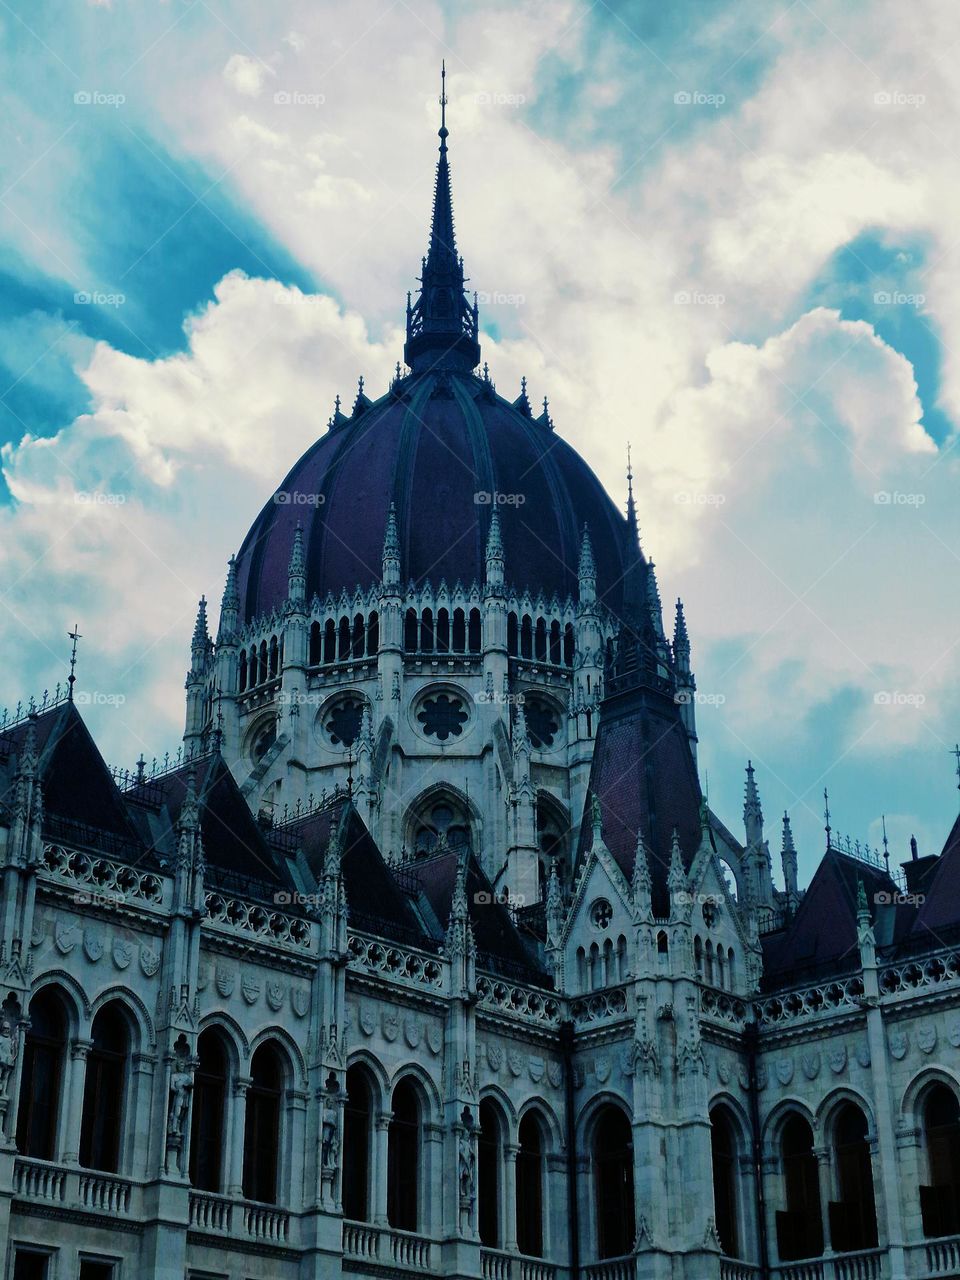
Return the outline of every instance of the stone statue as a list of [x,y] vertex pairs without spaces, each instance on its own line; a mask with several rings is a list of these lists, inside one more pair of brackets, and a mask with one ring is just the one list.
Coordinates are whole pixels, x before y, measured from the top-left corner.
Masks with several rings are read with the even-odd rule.
[[339,1159],[339,1142],[336,1124],[333,1119],[325,1119],[322,1126],[321,1153],[321,1166],[323,1170],[332,1171],[337,1170]]
[[191,1094],[193,1087],[193,1073],[180,1061],[171,1073],[167,1132],[169,1137],[183,1138]]
[[16,1029],[8,1017],[4,1016],[0,1019],[0,1098],[6,1098],[10,1081],[16,1061],[18,1049]]
[[476,1156],[472,1136],[466,1132],[462,1132],[459,1138],[458,1160],[460,1195],[462,1204],[472,1203],[474,1197],[476,1164]]

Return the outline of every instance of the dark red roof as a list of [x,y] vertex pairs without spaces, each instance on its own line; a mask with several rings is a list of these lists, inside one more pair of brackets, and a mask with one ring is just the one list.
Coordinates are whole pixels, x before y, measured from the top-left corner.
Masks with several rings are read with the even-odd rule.
[[476,494],[504,494],[512,500],[499,504],[507,583],[518,588],[576,598],[580,542],[584,524],[589,526],[598,570],[598,594],[616,611],[620,605],[626,523],[585,461],[543,421],[525,416],[478,377],[447,372],[405,379],[400,396],[392,392],[349,418],[341,417],[295,465],[276,490],[284,501],[269,500],[254,523],[239,552],[237,566],[242,616],[247,619],[269,611],[286,600],[291,549],[297,522],[304,526],[308,596],[369,587],[380,578],[383,540],[391,501],[396,503],[403,581],[482,582],[491,503],[476,500]]

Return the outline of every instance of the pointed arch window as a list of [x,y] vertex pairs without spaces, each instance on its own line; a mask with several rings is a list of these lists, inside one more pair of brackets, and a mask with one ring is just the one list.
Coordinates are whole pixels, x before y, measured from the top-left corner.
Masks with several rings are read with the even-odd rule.
[[484,1098],[479,1105],[478,1166],[477,1178],[478,1188],[478,1226],[481,1244],[493,1248],[501,1247],[500,1209],[502,1154],[502,1128],[499,1115],[493,1103]]
[[722,1108],[716,1108],[710,1113],[715,1220],[723,1256],[734,1258],[739,1257],[739,1233],[738,1228],[736,1167],[737,1149],[734,1128],[726,1111]]
[[308,665],[313,666],[320,665],[322,658],[322,631],[319,621],[314,621],[311,625],[309,635]]
[[508,655],[515,657],[519,655],[519,633],[518,618],[516,613],[511,611],[508,615],[507,624],[507,641]]
[[333,619],[327,619],[324,625],[323,646],[323,657],[322,659],[324,663],[333,663],[336,659],[336,651],[337,639],[336,624]]
[[99,1011],[93,1022],[91,1047],[88,1055],[82,1111],[79,1162],[81,1166],[108,1172],[117,1172],[119,1168],[130,1041],[127,1019],[115,1004],[108,1004]]
[[598,1232],[598,1255],[600,1259],[625,1256],[632,1251],[635,1237],[635,1222],[632,1130],[626,1115],[616,1106],[603,1107],[594,1130],[593,1153],[595,1176],[595,1196]]
[[524,659],[531,659],[533,656],[533,626],[532,621],[529,615],[524,615],[521,622],[520,643],[520,656]]
[[448,609],[442,608],[437,611],[436,634],[436,649],[438,653],[445,653],[450,651],[450,621]]
[[392,1116],[388,1131],[388,1224],[398,1230],[417,1231],[419,1222],[419,1171],[422,1121],[420,1104],[416,1089],[411,1079],[403,1079],[395,1087],[392,1102]]
[[50,1161],[56,1158],[55,1148],[67,1038],[67,1020],[63,1002],[53,990],[46,988],[35,996],[29,1006],[30,1025],[25,1038],[17,1123],[16,1144],[21,1155]]
[[404,649],[409,652],[413,652],[417,651],[419,646],[418,642],[419,632],[418,620],[416,612],[413,608],[409,608],[405,613],[404,626]]
[[355,1065],[348,1069],[346,1076],[347,1097],[344,1112],[343,1147],[343,1188],[342,1192],[344,1217],[353,1221],[370,1221],[370,1157],[372,1142],[372,1092],[367,1075],[363,1068]]
[[246,690],[247,684],[247,656],[245,650],[241,650],[239,658],[238,681],[238,691],[242,693]]
[[278,1199],[278,1179],[280,1159],[280,1115],[284,1073],[281,1055],[275,1044],[266,1042],[255,1051],[251,1064],[251,1081],[246,1098],[242,1192],[247,1199],[267,1203],[276,1203]]
[[466,620],[463,609],[458,608],[454,610],[452,624],[452,639],[451,646],[453,651],[462,653],[466,651]]
[[468,630],[468,648],[470,653],[480,653],[482,648],[482,638],[481,617],[480,610],[476,608],[472,608],[469,613]]
[[922,1119],[927,1161],[927,1182],[919,1187],[923,1229],[925,1237],[937,1237],[960,1233],[960,1104],[952,1090],[943,1084],[935,1084],[927,1094],[922,1112]]
[[828,1204],[832,1248],[838,1252],[850,1252],[877,1247],[878,1240],[876,1212],[871,1155],[866,1117],[860,1108],[851,1103],[845,1103],[839,1111],[834,1126],[834,1159],[839,1199]]
[[823,1236],[818,1162],[814,1152],[812,1131],[808,1122],[801,1115],[793,1114],[785,1122],[781,1137],[781,1151],[786,1209],[776,1213],[779,1257],[782,1261],[819,1256],[823,1251]]
[[197,1189],[213,1192],[222,1190],[222,1166],[225,1136],[224,1128],[228,1070],[227,1054],[220,1033],[209,1027],[200,1034],[197,1044],[198,1065],[195,1073],[191,1115],[190,1160],[190,1182]]
[[560,624],[558,620],[553,620],[550,627],[549,652],[549,659],[552,665],[560,665],[562,661],[562,644]]
[[367,627],[367,654],[370,656],[376,656],[379,650],[379,616],[377,611],[372,611],[369,617]]
[[529,1112],[521,1119],[518,1135],[519,1146],[516,1165],[516,1217],[518,1249],[521,1253],[537,1257],[543,1257],[544,1247],[543,1214],[544,1206],[544,1143],[541,1123],[533,1113]]

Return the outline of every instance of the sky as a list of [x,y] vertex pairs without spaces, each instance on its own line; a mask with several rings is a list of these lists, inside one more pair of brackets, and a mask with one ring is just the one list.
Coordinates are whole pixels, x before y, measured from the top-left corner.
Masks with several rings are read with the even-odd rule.
[[623,503],[627,444],[632,445],[642,542],[656,564],[664,602],[683,596],[699,692],[700,761],[715,812],[739,833],[745,762],[752,758],[774,853],[788,811],[807,878],[823,850],[823,790],[829,788],[833,829],[878,846],[884,814],[893,859],[940,849],[957,810],[960,517],[960,292],[956,289],[960,218],[960,101],[953,72],[960,40],[954,0],[629,0],[439,3],[305,0],[0,0],[0,703],[16,704],[65,678],[73,623],[81,623],[78,685],[86,718],[108,760],[122,766],[176,747],[183,724],[183,684],[198,596],[219,603],[226,563],[271,489],[324,428],[337,392],[349,403],[361,374],[371,395],[384,390],[402,347],[403,305],[425,248],[436,151],[438,64],[445,57],[458,244],[481,300],[482,352],[503,395],[527,377],[533,403],[548,395],[555,424]]

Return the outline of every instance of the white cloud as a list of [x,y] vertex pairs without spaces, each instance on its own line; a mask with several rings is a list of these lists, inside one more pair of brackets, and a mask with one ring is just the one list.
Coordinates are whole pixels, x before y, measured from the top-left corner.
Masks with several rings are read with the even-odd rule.
[[222,72],[223,78],[237,93],[254,98],[258,97],[262,90],[266,76],[274,74],[272,69],[260,60],[243,54],[235,53],[229,59]]

